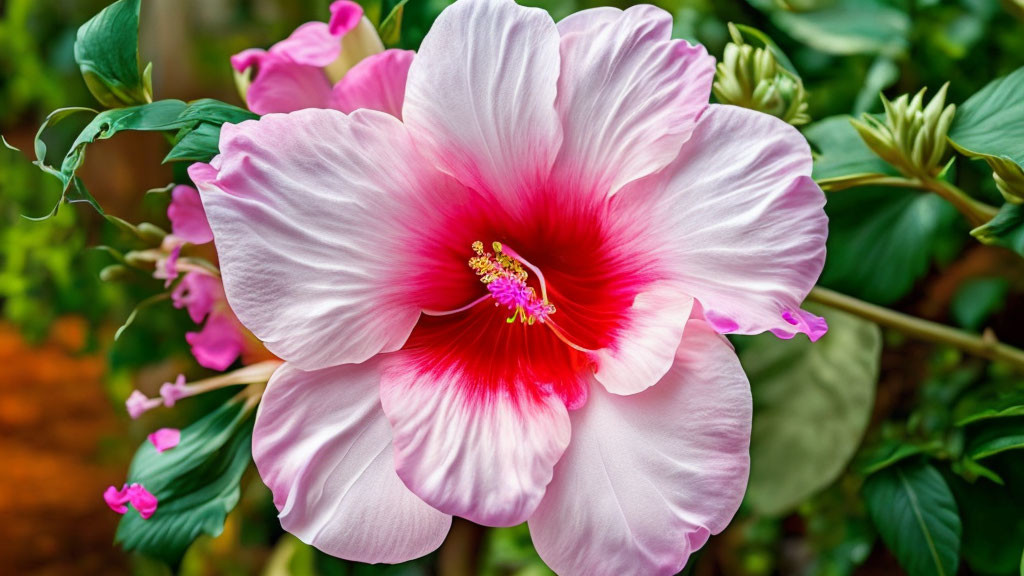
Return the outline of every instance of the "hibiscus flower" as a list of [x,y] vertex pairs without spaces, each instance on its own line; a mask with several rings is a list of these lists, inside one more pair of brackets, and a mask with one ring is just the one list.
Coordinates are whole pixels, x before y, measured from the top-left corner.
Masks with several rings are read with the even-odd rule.
[[400,562],[429,553],[442,543],[454,514],[491,527],[529,523],[535,547],[553,570],[565,574],[671,574],[731,520],[743,496],[748,476],[751,399],[747,378],[723,333],[821,336],[825,324],[798,308],[823,268],[827,227],[823,194],[812,180],[810,147],[797,131],[777,118],[740,108],[708,104],[715,63],[703,47],[671,39],[672,17],[654,6],[586,10],[555,24],[545,12],[502,0],[459,0],[439,16],[409,69],[401,120],[376,111],[304,110],[223,127],[218,158],[191,168],[217,243],[227,298],[240,321],[286,362],[272,377],[259,409],[253,440],[254,460],[273,497],[285,529],[329,554],[365,562]]

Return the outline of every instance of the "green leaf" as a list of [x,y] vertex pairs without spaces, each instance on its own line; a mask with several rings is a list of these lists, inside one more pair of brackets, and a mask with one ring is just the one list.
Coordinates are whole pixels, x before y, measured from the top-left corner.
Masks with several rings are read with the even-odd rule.
[[876,325],[836,310],[810,307],[813,311],[824,315],[829,324],[829,332],[815,344],[802,337],[783,341],[770,334],[739,339],[740,358],[751,382],[754,405],[754,418],[751,445],[751,469],[746,501],[760,514],[782,515],[834,481],[846,466],[859,444],[870,419],[879,367],[882,334]]
[[179,118],[185,125],[174,138],[172,149],[164,159],[164,162],[177,161],[207,162],[219,152],[220,126],[225,123],[238,123],[259,118],[258,114],[212,99],[202,99],[190,103]]
[[849,116],[841,115],[826,118],[806,127],[804,131],[805,136],[816,150],[813,172],[814,179],[825,189],[840,189],[861,184],[861,181],[874,178],[900,175],[897,170],[870,150],[851,123]]
[[141,0],[119,0],[107,7],[79,28],[74,48],[74,54],[88,88],[95,98],[106,107],[114,108],[147,103],[153,99],[149,79],[151,71],[148,65],[145,73],[140,72],[138,44],[139,12],[140,13]]
[[1010,74],[992,82],[957,108],[956,115],[947,137],[959,151],[967,156],[1008,161],[1024,168],[1024,97],[1024,66]]
[[966,445],[965,452],[972,460],[981,460],[1009,450],[1015,450],[1024,448],[1024,417],[1016,416],[1007,416],[978,424],[972,427]]
[[918,280],[928,272],[932,263],[956,253],[962,246],[962,238],[958,231],[960,220],[956,209],[936,195],[901,188],[863,187],[829,194],[825,209],[829,217],[828,258],[820,281],[823,285],[875,303],[886,305],[897,301],[907,295]]
[[962,426],[981,421],[1018,416],[1024,416],[1024,391],[1019,389],[1006,392],[998,392],[993,395],[977,396],[967,396],[956,408],[954,413],[959,415],[956,424]]
[[115,539],[126,550],[133,550],[175,565],[190,545],[201,533],[217,537],[222,532],[226,516],[236,505],[240,496],[239,482],[250,461],[254,402],[233,400],[181,431],[179,446],[159,454],[150,442],[144,442],[134,457],[128,475],[128,483],[142,483],[159,501],[155,515],[143,520],[134,509],[126,513],[119,524]]
[[931,465],[919,462],[887,468],[869,477],[865,483],[863,490],[867,510],[882,539],[910,576],[953,576],[957,573],[962,528],[957,506],[952,493],[940,473]]
[[234,124],[249,120],[259,119],[259,115],[245,109],[213,99],[207,98],[190,102],[178,118],[183,122],[205,122],[218,125],[226,123]]
[[401,37],[401,23],[405,5],[409,0],[400,0],[390,11],[378,27],[378,33],[382,41],[385,46],[394,46],[400,43]]
[[1024,206],[1005,202],[994,218],[987,223],[974,229],[969,233],[984,244],[1000,246],[1011,250],[1020,255],[1024,255]]
[[872,474],[901,462],[914,456],[936,453],[944,448],[941,442],[937,441],[925,444],[920,444],[894,440],[889,440],[883,442],[868,452],[858,467],[861,473],[868,475]]
[[962,327],[972,330],[979,330],[988,318],[1003,309],[1009,288],[1009,282],[1004,278],[973,278],[966,281],[958,288],[951,302],[951,315],[955,322]]
[[799,77],[799,73],[788,57],[780,47],[769,36],[759,29],[746,25],[734,23],[734,25],[742,34],[747,39],[752,38],[757,40],[761,46],[770,50],[778,63],[795,76]]
[[768,13],[771,22],[797,40],[823,53],[839,55],[866,54],[883,54],[893,56],[905,53],[908,44],[907,39],[911,26],[910,18],[905,12],[880,0],[839,0],[821,3],[822,7],[811,10],[796,12],[783,9],[770,0],[750,0],[751,4]]
[[962,557],[974,573],[990,575],[1011,574],[1016,570],[1024,544],[1024,515],[1019,512],[1024,509],[1024,492],[1020,491],[1022,484],[1020,460],[1005,459],[994,464],[998,472],[1009,480],[1005,487],[983,479],[970,483],[954,476],[947,476],[948,481],[957,502],[963,526]]

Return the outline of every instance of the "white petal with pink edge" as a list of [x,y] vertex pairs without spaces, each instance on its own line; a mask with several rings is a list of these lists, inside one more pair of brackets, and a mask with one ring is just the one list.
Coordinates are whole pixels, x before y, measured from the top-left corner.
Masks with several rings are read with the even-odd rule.
[[443,11],[425,38],[409,71],[403,118],[426,153],[438,166],[476,190],[491,192],[517,206],[519,195],[545,182],[561,141],[561,129],[554,105],[559,72],[558,33],[555,24],[544,10],[519,6],[511,0],[461,0]]
[[671,284],[662,283],[654,285],[637,295],[632,306],[626,315],[625,326],[612,347],[599,350],[593,355],[596,361],[595,378],[611,393],[624,395],[638,393],[657,383],[669,370],[673,364],[680,341],[693,307],[693,300]]
[[283,528],[304,541],[331,555],[354,561],[396,563],[420,557],[438,548],[450,528],[451,517],[431,508],[407,489],[395,472],[390,429],[379,401],[380,362],[375,360],[357,365],[349,365],[306,373],[287,363],[275,372],[261,401],[253,436],[253,455],[262,479],[272,491]]
[[287,115],[269,115],[260,120],[223,126],[219,154],[210,165],[195,164],[188,171],[200,190],[217,243],[227,299],[241,322],[278,356],[306,370],[341,364],[362,362],[376,354],[401,348],[420,314],[419,303],[409,296],[404,280],[417,271],[408,253],[418,229],[437,213],[436,206],[449,202],[442,196],[458,185],[426,164],[416,153],[403,125],[393,117],[377,111],[359,110],[349,116],[334,110],[305,110]]
[[552,174],[559,184],[585,193],[612,194],[625,184],[658,171],[673,161],[693,130],[699,114],[707,107],[714,73],[714,60],[702,46],[671,39],[672,16],[661,8],[641,4],[623,11],[601,8],[580,12],[559,23],[561,67],[556,105],[562,121],[564,140]]
[[396,465],[399,475],[410,489],[438,510],[488,526],[511,526],[525,521],[538,505],[552,476],[552,470],[570,440],[570,422],[565,405],[555,394],[538,394],[533,387],[537,384],[519,382],[488,389],[486,383],[478,382],[455,366],[423,366],[424,360],[414,352],[403,351],[389,356],[385,363],[380,399],[394,432]]
[[799,314],[799,306],[817,280],[824,264],[827,227],[823,193],[810,177],[812,160],[808,143],[796,129],[772,116],[732,106],[711,105],[701,117],[691,138],[682,149],[677,160],[659,174],[627,186],[615,199],[619,217],[647,221],[646,236],[653,257],[670,267],[685,292],[700,302],[710,323],[719,331],[750,334],[773,330],[783,333],[816,329],[817,324]]
[[534,544],[543,560],[559,574],[629,575],[674,574],[683,568],[689,556],[703,545],[709,536],[724,529],[738,508],[747,484],[752,403],[748,382],[730,345],[701,320],[689,321],[673,368],[656,386],[632,396],[616,396],[594,385],[587,406],[572,413],[573,436],[544,498],[529,522]]

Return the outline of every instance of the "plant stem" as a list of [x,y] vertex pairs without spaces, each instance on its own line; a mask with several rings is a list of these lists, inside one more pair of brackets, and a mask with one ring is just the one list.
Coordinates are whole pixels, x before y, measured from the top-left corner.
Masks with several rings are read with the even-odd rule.
[[976,200],[968,195],[958,187],[946,181],[935,178],[910,178],[878,174],[860,176],[849,178],[826,179],[818,183],[825,191],[833,192],[861,186],[874,185],[908,188],[931,191],[941,197],[954,206],[958,211],[962,213],[972,226],[977,227],[990,221],[999,212],[997,208]]
[[868,303],[846,295],[818,286],[809,293],[808,299],[855,315],[901,332],[909,336],[931,342],[947,344],[963,351],[992,361],[1003,362],[1011,365],[1018,370],[1024,371],[1024,351],[999,342],[991,331],[987,331],[982,335],[975,335],[941,324],[921,319],[883,307]]

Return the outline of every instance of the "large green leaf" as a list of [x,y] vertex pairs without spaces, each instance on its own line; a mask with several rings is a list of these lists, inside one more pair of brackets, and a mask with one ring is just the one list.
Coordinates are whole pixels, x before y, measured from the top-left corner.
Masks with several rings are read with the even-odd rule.
[[1005,203],[993,219],[971,231],[971,235],[975,237],[984,244],[1002,246],[1024,256],[1024,205]]
[[226,515],[236,506],[240,495],[239,482],[250,461],[254,401],[244,402],[235,400],[228,403],[182,430],[180,444],[172,449],[159,454],[148,440],[140,447],[133,460],[128,475],[128,482],[141,484],[157,497],[159,504],[155,514],[148,519],[142,519],[136,511],[129,510],[119,524],[115,539],[126,551],[131,549],[176,565],[190,544],[201,534],[216,536],[222,532]]
[[957,573],[962,528],[957,506],[951,491],[940,473],[929,464],[917,462],[887,468],[869,477],[863,488],[866,507],[882,539],[910,576],[953,576]]
[[144,72],[140,70],[138,43],[139,16],[141,0],[119,0],[107,7],[79,28],[74,48],[75,59],[80,68],[87,87],[97,100],[105,106],[113,108],[147,103],[152,100],[152,91],[150,83],[150,67]]
[[850,122],[851,117],[844,115],[826,118],[806,127],[804,133],[816,150],[812,177],[822,186],[827,189],[835,185],[841,188],[848,187],[866,179],[888,176],[899,176],[898,171],[871,151]]
[[828,257],[821,279],[821,284],[885,306],[905,297],[917,281],[927,273],[933,261],[947,259],[963,245],[958,228],[960,222],[957,210],[938,196],[906,189],[882,187],[864,187],[829,194],[826,209],[829,219]]
[[766,12],[773,23],[795,39],[821,52],[838,55],[873,54],[898,55],[906,51],[911,22],[908,14],[883,0],[839,0],[819,3],[820,7],[802,11],[792,11],[781,8],[778,2],[771,0],[747,0],[753,5]]
[[1024,66],[1010,74],[990,83],[960,106],[948,134],[949,138],[960,151],[970,156],[999,159],[1014,163],[1024,168],[1024,97]]
[[770,515],[783,514],[834,481],[846,466],[859,444],[870,419],[878,373],[881,344],[880,331],[876,325],[839,311],[812,307],[815,312],[826,317],[830,331],[814,344],[803,337],[783,341],[769,334],[737,340],[741,361],[751,381],[754,405],[754,414],[751,447],[751,470],[746,501],[759,513]]
[[239,123],[246,120],[259,119],[258,115],[244,109],[212,99],[202,99],[190,103],[178,119],[187,123],[174,138],[172,148],[163,161],[195,161],[207,162],[219,152],[220,127],[225,123]]
[[958,504],[963,525],[962,556],[974,573],[986,575],[1003,575],[1012,574],[1016,571],[1024,545],[1024,499],[1023,468],[1019,458],[1004,458],[991,462],[999,474],[1008,480],[1005,487],[981,477],[971,484],[953,475],[946,476]]

